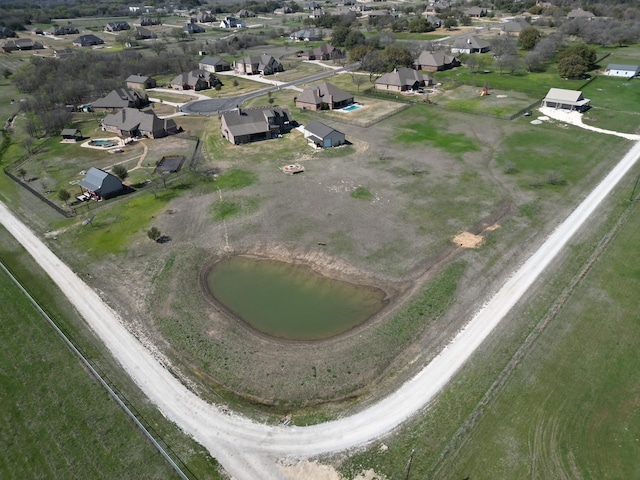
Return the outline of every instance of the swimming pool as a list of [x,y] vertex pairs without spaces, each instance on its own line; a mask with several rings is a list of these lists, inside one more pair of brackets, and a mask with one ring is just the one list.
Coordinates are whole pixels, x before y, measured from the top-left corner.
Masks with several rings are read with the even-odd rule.
[[351,112],[359,109],[363,107],[362,106],[358,104],[354,104],[350,105],[341,109],[342,111],[347,112]]
[[119,142],[112,140],[91,140],[88,145],[95,146],[99,146],[105,148],[117,146],[119,145]]

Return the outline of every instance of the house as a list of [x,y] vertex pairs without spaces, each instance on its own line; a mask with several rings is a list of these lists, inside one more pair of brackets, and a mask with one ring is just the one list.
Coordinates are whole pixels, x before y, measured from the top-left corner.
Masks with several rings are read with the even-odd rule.
[[86,172],[86,174],[79,185],[82,189],[83,193],[88,193],[96,200],[109,198],[115,196],[123,190],[122,182],[115,176],[100,169],[93,167]]
[[104,97],[95,101],[91,105],[92,110],[98,112],[114,112],[124,108],[141,108],[149,104],[148,96],[144,92],[125,87],[120,88],[116,88]]
[[435,52],[423,51],[420,55],[414,62],[414,67],[416,70],[435,71],[441,71],[450,69],[461,65],[460,61],[454,56],[446,54],[443,52]]
[[585,19],[590,21],[591,20],[595,18],[595,15],[591,12],[583,10],[581,8],[577,8],[572,10],[567,14],[567,18],[568,20],[579,19]]
[[124,137],[136,137],[145,136],[151,138],[159,138],[179,132],[177,126],[173,119],[161,119],[155,115],[153,111],[143,111],[132,108],[124,108],[118,112],[108,115],[102,120],[100,125],[102,130],[112,132]]
[[319,60],[324,61],[338,59],[345,57],[345,52],[337,48],[330,44],[324,44],[312,50],[305,52],[301,55],[302,58],[308,60]]
[[249,18],[256,17],[256,14],[252,11],[246,9],[242,9],[236,13],[236,16],[239,18]]
[[95,35],[91,34],[86,34],[88,35],[83,35],[77,38],[73,41],[73,45],[82,47],[99,45],[104,44],[103,40]]
[[268,75],[284,71],[283,65],[272,56],[267,54],[249,56],[235,62],[234,70],[239,73]]
[[239,20],[234,17],[226,17],[221,21],[220,26],[220,28],[226,28],[224,29],[233,28],[246,28],[246,24],[245,24],[244,20]]
[[322,31],[317,29],[301,29],[290,34],[289,39],[296,41],[317,41],[322,39]]
[[325,11],[320,7],[314,9],[309,13],[308,18],[313,19],[321,18],[321,17],[325,15]]
[[44,48],[42,44],[33,40],[24,38],[20,38],[15,40],[10,40],[4,43],[2,47],[3,51],[9,53],[13,51],[33,50],[40,49]]
[[156,34],[150,30],[142,26],[137,26],[134,28],[135,32],[135,39],[138,40],[154,39],[158,37],[157,36]]
[[148,26],[159,25],[160,21],[148,16],[143,16],[134,22],[134,26],[140,26],[144,27]]
[[292,7],[286,6],[281,8],[276,8],[273,12],[274,15],[283,15],[293,13]]
[[46,33],[47,35],[56,36],[79,34],[79,29],[72,25],[58,25],[53,27],[48,31]]
[[156,81],[151,77],[138,74],[131,74],[125,81],[127,87],[131,89],[142,90],[149,88],[156,88]]
[[433,79],[429,76],[425,76],[412,68],[399,68],[383,75],[377,79],[374,85],[376,89],[401,92],[415,90],[425,86],[427,84],[432,84]]
[[54,58],[66,58],[74,54],[75,52],[74,50],[69,47],[64,47],[66,48],[58,48],[53,50],[53,54]]
[[640,67],[637,65],[613,64],[608,64],[604,72],[605,75],[612,76],[630,78],[638,76],[640,72]]
[[451,48],[452,53],[468,54],[475,53],[485,53],[489,51],[490,47],[489,43],[479,38],[474,35],[471,35],[467,37],[456,38]]
[[223,113],[221,117],[221,128],[222,136],[235,145],[274,138],[285,132],[289,131],[292,128],[290,115],[287,109],[283,109],[279,107],[264,107],[260,108],[251,108],[243,109],[239,108],[235,110]]
[[464,14],[472,18],[478,18],[487,16],[487,9],[482,7],[475,6],[469,8],[464,11]]
[[505,22],[500,25],[501,34],[515,34],[517,35],[525,29],[532,26],[524,19],[520,18],[521,19],[515,19]]
[[115,21],[113,22],[108,22],[105,27],[104,30],[106,32],[114,32],[123,31],[131,29],[131,27],[128,22],[124,21]]
[[219,79],[213,74],[208,71],[200,69],[196,69],[188,72],[182,73],[177,76],[170,82],[171,88],[178,90],[192,90],[197,91],[212,88],[219,84],[222,85]]
[[14,31],[9,28],[4,26],[0,26],[0,38],[9,38],[16,37],[16,35],[15,31]]
[[590,100],[584,98],[581,91],[571,90],[556,88],[551,88],[545,97],[542,101],[542,107],[579,111],[581,112],[586,110],[589,106]]
[[304,136],[313,145],[320,148],[327,148],[339,146],[345,143],[345,134],[322,123],[317,121],[313,121],[309,125],[305,127]]
[[438,28],[442,27],[443,23],[442,19],[436,15],[430,14],[425,14],[427,15],[422,14],[426,19],[433,27]]
[[81,140],[83,138],[81,133],[79,129],[72,128],[62,129],[61,135],[63,139],[63,141],[70,142],[75,142]]
[[209,72],[231,71],[231,63],[221,58],[209,56],[200,60],[199,65],[199,69]]
[[331,110],[341,108],[349,105],[354,102],[354,96],[327,82],[324,82],[304,89],[302,93],[296,98],[296,107],[304,109],[315,110],[313,111],[330,109]]
[[189,35],[197,34],[199,33],[203,33],[206,31],[205,28],[195,23],[187,23],[186,25],[182,27],[182,30]]
[[217,21],[215,15],[209,10],[202,10],[196,14],[195,20],[199,23],[209,23]]

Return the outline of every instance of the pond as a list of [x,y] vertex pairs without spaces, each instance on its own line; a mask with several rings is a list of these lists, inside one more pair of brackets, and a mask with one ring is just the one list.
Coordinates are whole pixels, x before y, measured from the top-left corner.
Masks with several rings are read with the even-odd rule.
[[303,265],[243,256],[235,256],[217,262],[209,272],[207,278],[208,288],[214,299],[240,319],[258,331],[271,336],[292,340],[318,340],[332,337],[349,330],[369,319],[385,306],[386,293],[377,288],[360,286],[326,277]]

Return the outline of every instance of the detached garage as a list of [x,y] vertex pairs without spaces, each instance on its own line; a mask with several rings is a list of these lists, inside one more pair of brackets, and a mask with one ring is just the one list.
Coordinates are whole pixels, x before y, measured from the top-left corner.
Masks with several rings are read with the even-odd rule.
[[84,194],[88,193],[90,197],[98,200],[115,196],[123,190],[123,186],[120,180],[115,176],[100,169],[91,167],[87,172],[84,178],[80,183]]
[[327,148],[339,146],[345,143],[345,134],[334,129],[318,121],[313,121],[305,129],[304,136],[309,140],[311,144],[319,148]]
[[573,110],[581,112],[587,109],[591,100],[584,98],[581,91],[567,90],[568,89],[551,88],[546,96],[542,101],[542,106],[551,108],[569,110]]

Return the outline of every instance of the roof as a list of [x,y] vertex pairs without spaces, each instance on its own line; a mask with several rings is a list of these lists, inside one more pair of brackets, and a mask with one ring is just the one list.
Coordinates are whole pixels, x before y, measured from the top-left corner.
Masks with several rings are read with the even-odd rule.
[[474,35],[467,36],[469,37],[456,38],[453,44],[453,48],[463,49],[467,49],[471,48],[476,49],[484,49],[490,47],[489,43],[479,38]]
[[145,84],[145,83],[150,80],[150,77],[141,75],[140,75],[133,74],[128,77],[127,76],[126,82],[129,83]]
[[131,104],[148,103],[148,98],[146,94],[142,92],[125,87],[121,87],[113,90],[103,98],[99,99],[92,103],[92,106],[98,108],[118,108],[129,107]]
[[584,99],[581,91],[572,90],[556,88],[551,88],[547,94],[544,100],[559,103],[578,105],[583,105],[589,103],[589,99]]
[[455,59],[455,57],[446,54],[442,52],[431,52],[424,50],[413,64],[420,65],[425,65],[429,66],[440,67],[452,63]]
[[91,34],[86,34],[88,35],[83,35],[77,38],[73,41],[73,44],[84,46],[87,45],[91,45],[102,44],[105,42],[104,41],[95,35]]
[[87,172],[85,176],[81,182],[80,181],[80,186],[90,191],[95,192],[100,190],[106,178],[111,177],[115,179],[118,178],[98,168],[92,167]]
[[204,70],[198,69],[183,73],[182,73],[177,76],[171,81],[171,85],[186,85],[193,86],[197,85],[198,81],[203,80],[208,84],[209,80],[210,73]]
[[333,102],[338,103],[355,98],[352,94],[348,93],[329,83],[324,82],[322,83],[305,88],[297,99],[298,102],[313,104],[330,103],[330,97],[332,97]]
[[227,126],[230,130],[234,137],[237,136],[249,135],[264,132],[269,130],[268,118],[277,116],[284,117],[285,122],[289,120],[289,113],[287,109],[283,109],[279,107],[263,107],[261,108],[239,109],[223,113],[222,116]]
[[320,139],[322,139],[326,137],[330,134],[335,131],[335,132],[342,133],[318,121],[314,121],[304,128],[309,133]]
[[156,132],[166,129],[176,123],[171,119],[161,119],[152,112],[141,111],[133,108],[123,108],[121,111],[108,115],[102,121],[103,124],[115,127],[122,131],[129,131],[139,130],[143,132]]
[[245,64],[250,64],[252,65],[257,64],[260,66],[268,65],[272,61],[279,63],[272,55],[266,54],[259,55],[251,55],[244,58],[239,62]]
[[80,130],[73,128],[66,128],[68,129],[63,129],[61,133],[62,136],[70,136],[68,135],[74,136],[80,133]]
[[200,64],[215,66],[220,65],[229,65],[229,62],[225,60],[218,57],[215,57],[209,56],[204,58],[199,61]]
[[636,65],[620,64],[608,64],[606,68],[606,70],[616,70],[631,71],[636,72],[636,75],[640,70],[640,66]]
[[399,87],[412,85],[416,82],[422,82],[431,77],[426,77],[417,71],[410,68],[403,67],[383,75],[376,80],[376,84],[390,85]]
[[580,8],[577,8],[572,10],[567,14],[567,18],[592,18],[596,16],[591,12],[589,11],[586,11]]

